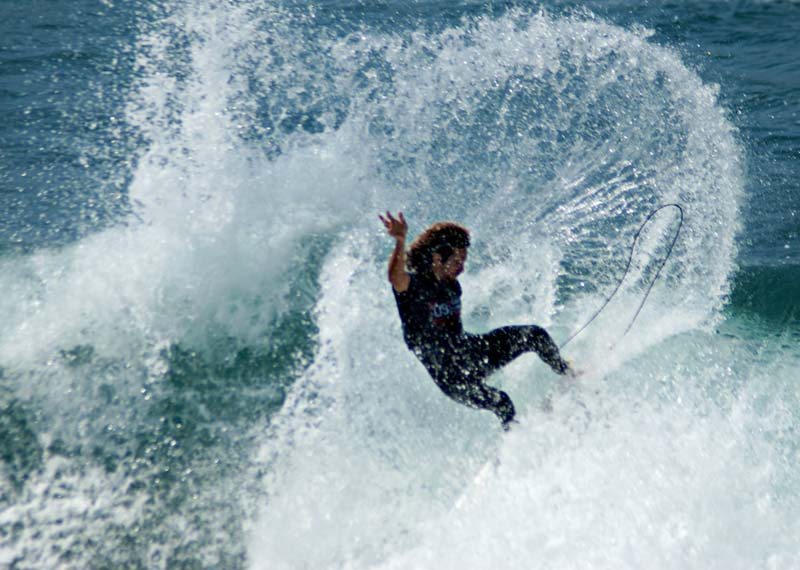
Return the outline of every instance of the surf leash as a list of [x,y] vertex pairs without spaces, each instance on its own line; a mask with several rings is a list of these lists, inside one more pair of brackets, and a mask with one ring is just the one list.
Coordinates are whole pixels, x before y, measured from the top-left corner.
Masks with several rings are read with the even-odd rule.
[[582,332],[600,315],[617,293],[621,287],[630,270],[637,242],[643,230],[653,217],[660,211],[667,208],[676,208],[679,213],[679,222],[676,230],[667,248],[666,254],[644,294],[635,313],[620,338],[625,336],[632,327],[639,315],[655,283],[658,279],[664,267],[671,256],[684,222],[684,211],[681,205],[677,203],[667,203],[652,210],[641,224],[635,233],[625,269],[615,288],[595,313],[590,317],[588,321],[558,347],[562,349]]

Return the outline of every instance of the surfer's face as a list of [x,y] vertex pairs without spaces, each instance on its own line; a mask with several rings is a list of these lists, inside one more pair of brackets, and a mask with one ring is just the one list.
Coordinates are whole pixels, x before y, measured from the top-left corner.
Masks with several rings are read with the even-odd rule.
[[467,248],[454,248],[449,256],[443,263],[442,256],[435,252],[432,257],[433,261],[433,272],[437,279],[441,281],[451,281],[456,279],[463,271],[467,256]]

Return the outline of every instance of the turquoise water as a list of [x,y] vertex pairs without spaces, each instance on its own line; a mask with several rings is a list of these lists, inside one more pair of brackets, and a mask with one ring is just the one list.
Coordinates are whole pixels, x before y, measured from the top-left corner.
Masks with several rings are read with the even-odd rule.
[[[0,2],[0,291],[0,565],[19,568],[796,568],[800,563],[798,436],[800,350],[797,160],[800,137],[800,65],[794,60],[800,8],[796,2],[426,3],[93,2]],[[677,227],[674,210],[661,210],[642,234],[618,296],[565,350],[584,376],[566,386],[533,357],[521,358],[491,380],[513,396],[522,423],[504,436],[492,415],[460,407],[443,397],[405,347],[384,270],[391,246],[375,214],[402,208],[416,233],[438,218],[458,219],[472,229],[474,245],[463,281],[465,328],[477,331],[508,323],[539,322],[561,342],[586,321],[618,283],[637,229],[651,210],[669,201],[681,203],[686,215],[677,244],[630,333],[623,335]]]

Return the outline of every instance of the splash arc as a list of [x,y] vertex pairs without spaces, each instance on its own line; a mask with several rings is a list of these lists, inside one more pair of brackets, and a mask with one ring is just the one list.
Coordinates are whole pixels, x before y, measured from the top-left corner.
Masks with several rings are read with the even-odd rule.
[[644,292],[635,312],[620,337],[624,337],[630,330],[638,317],[663,269],[671,256],[674,247],[679,237],[684,220],[684,209],[679,203],[669,203],[658,207],[650,212],[635,233],[632,242],[625,268],[616,286],[597,310],[581,327],[559,346],[561,350],[588,327],[604,310],[619,291],[630,270],[636,247],[639,237],[646,226],[658,212],[667,208],[676,208],[679,214],[679,219],[677,227],[667,247],[666,254],[658,266],[657,271]]

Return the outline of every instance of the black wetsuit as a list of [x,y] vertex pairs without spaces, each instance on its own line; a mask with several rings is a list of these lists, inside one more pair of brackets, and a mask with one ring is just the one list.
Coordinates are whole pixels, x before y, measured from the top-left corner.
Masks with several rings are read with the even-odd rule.
[[465,333],[461,320],[461,287],[457,281],[441,282],[432,277],[412,274],[409,288],[403,293],[394,292],[403,328],[405,342],[426,368],[439,388],[453,400],[477,408],[491,410],[506,424],[514,418],[515,412],[512,401],[505,392],[483,384],[486,377],[522,354],[531,351],[536,352],[554,371],[564,374],[569,366],[561,358],[557,347],[545,330],[535,325],[502,327],[480,335]]

